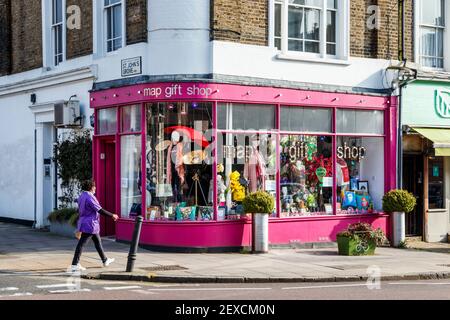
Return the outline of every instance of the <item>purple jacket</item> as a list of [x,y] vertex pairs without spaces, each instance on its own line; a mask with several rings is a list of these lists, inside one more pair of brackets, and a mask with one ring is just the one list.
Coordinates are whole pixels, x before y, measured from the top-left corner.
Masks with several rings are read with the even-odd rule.
[[100,214],[99,212],[102,208],[99,203],[96,197],[92,193],[84,191],[80,196],[78,200],[79,212],[78,231],[89,234],[100,234],[100,224],[99,222],[100,218]]

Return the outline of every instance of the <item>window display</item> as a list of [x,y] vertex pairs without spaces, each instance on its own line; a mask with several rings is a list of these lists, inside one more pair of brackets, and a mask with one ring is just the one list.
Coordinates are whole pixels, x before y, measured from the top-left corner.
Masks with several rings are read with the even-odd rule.
[[213,197],[210,193],[212,181],[212,147],[211,143],[212,113],[212,106],[208,103],[202,104],[181,102],[179,103],[158,103],[147,105],[147,131],[146,174],[147,182],[146,199],[147,215],[150,220],[201,221],[210,220],[213,212]]
[[115,134],[117,130],[117,108],[107,108],[109,109],[105,109],[99,110],[97,114],[98,116],[97,125],[98,123],[98,134]]
[[280,157],[280,187],[281,217],[313,215],[332,214],[332,176],[333,172],[332,155],[332,137],[326,136],[282,135],[280,141],[281,152]]
[[[240,215],[244,213],[241,203],[248,194],[261,190],[267,191],[276,197],[276,139],[274,135],[270,134],[238,134],[224,133],[219,135],[218,140],[218,190],[219,206],[223,206],[227,207],[226,218],[229,219],[239,218],[235,215]],[[226,188],[224,193],[222,188]]]
[[382,209],[382,198],[384,191],[384,142],[383,138],[354,137],[338,137],[337,150],[337,184],[338,214],[360,214],[377,212]]
[[140,177],[141,159],[141,135],[127,135],[121,137],[121,206],[121,218],[131,218],[142,214],[142,206],[141,181]]

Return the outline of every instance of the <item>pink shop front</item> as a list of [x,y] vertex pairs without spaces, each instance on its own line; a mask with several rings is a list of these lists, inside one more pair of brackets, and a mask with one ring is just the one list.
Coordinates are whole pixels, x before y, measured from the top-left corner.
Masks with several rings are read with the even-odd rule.
[[390,217],[382,212],[382,195],[396,185],[396,125],[397,103],[395,98],[369,95],[320,92],[281,88],[209,83],[181,83],[149,83],[91,92],[91,107],[95,109],[94,164],[94,177],[97,183],[97,196],[105,208],[120,214],[121,218],[115,225],[108,221],[102,221],[103,235],[116,235],[118,241],[131,241],[135,215],[142,215],[144,219],[140,245],[155,249],[181,251],[232,251],[251,246],[251,219],[244,214],[241,201],[248,193],[261,190],[271,193],[276,199],[276,207],[269,221],[269,240],[271,245],[286,245],[335,241],[337,233],[353,222],[368,222],[390,233]]

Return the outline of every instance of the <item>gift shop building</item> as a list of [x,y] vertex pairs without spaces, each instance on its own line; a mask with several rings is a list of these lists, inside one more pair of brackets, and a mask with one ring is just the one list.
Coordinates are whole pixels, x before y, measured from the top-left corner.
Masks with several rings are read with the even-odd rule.
[[353,222],[368,222],[389,232],[389,216],[383,213],[381,200],[384,193],[396,185],[396,99],[390,97],[324,92],[282,88],[201,82],[168,82],[140,84],[91,92],[91,106],[95,111],[96,121],[94,141],[94,168],[99,200],[110,209],[120,213],[121,218],[114,228],[105,221],[105,233],[115,233],[119,241],[130,241],[134,226],[134,217],[141,214],[145,217],[140,244],[156,249],[193,250],[236,250],[251,245],[251,220],[243,212],[241,202],[246,193],[262,190],[269,192],[278,200],[269,222],[269,240],[272,245],[288,245],[293,243],[328,242],[335,241],[336,234]]

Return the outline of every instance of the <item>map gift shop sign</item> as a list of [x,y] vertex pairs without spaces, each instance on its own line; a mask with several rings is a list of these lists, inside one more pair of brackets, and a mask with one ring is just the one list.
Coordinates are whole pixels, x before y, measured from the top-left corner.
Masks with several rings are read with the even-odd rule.
[[187,98],[196,97],[207,98],[214,93],[214,89],[210,87],[205,86],[201,84],[169,84],[171,85],[166,85],[151,87],[147,87],[143,89],[143,93],[144,97],[155,98],[155,99],[162,98],[170,99],[171,98]]

